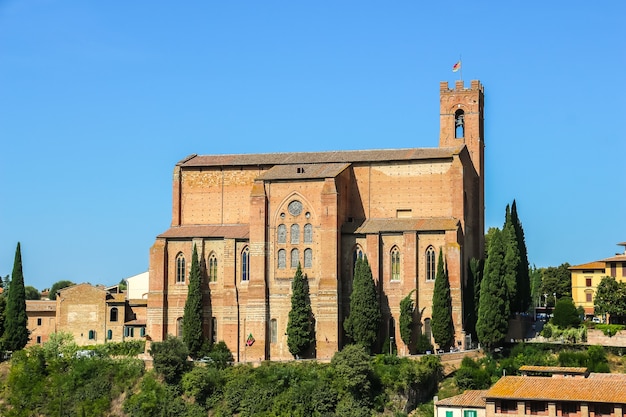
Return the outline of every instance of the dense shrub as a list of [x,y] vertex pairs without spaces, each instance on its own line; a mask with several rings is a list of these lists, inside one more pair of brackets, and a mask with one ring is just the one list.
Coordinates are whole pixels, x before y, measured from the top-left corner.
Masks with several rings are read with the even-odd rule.
[[152,357],[155,371],[164,378],[165,382],[169,384],[177,384],[181,379],[183,374],[191,369],[191,362],[187,361],[188,355],[188,350],[181,339],[168,335],[163,342],[154,342],[151,346],[150,353]]

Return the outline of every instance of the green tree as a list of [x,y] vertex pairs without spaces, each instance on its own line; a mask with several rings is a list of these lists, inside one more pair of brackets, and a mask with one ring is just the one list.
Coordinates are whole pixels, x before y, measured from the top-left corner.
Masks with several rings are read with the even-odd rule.
[[626,282],[619,282],[614,278],[607,276],[603,276],[598,286],[596,292],[594,299],[595,313],[597,315],[602,315],[606,314],[610,315],[611,322],[618,322],[626,316]]
[[355,342],[360,344],[369,349],[376,343],[378,329],[382,318],[378,297],[377,297],[375,284],[373,280],[370,266],[366,255],[363,259],[359,258],[356,263],[353,284],[353,289],[350,298],[350,314],[344,322],[344,329],[349,337]]
[[552,323],[557,326],[561,329],[572,327],[578,327],[581,321],[579,315],[578,311],[571,298],[567,297],[563,297],[557,301],[553,314]]
[[15,351],[23,349],[29,341],[29,332],[27,328],[27,321],[25,295],[24,279],[22,269],[22,264],[20,243],[18,241],[15,257],[13,270],[11,278],[10,290],[8,296],[6,308],[5,325],[5,331],[3,335],[3,346],[5,350]]
[[433,336],[440,349],[448,350],[454,343],[454,324],[452,318],[452,303],[450,291],[450,285],[448,277],[447,269],[444,264],[442,249],[440,248],[437,270],[434,287],[432,306],[432,316],[431,323]]
[[569,269],[570,266],[567,262],[557,267],[550,267],[541,269],[542,277],[542,283],[541,294],[547,294],[547,300],[544,299],[548,307],[554,307],[555,303],[555,294],[557,299],[564,297],[571,297],[571,275]]
[[62,289],[70,286],[75,285],[75,283],[71,281],[67,280],[61,280],[53,284],[49,291],[49,299],[52,300],[56,300],[57,292]]
[[480,300],[478,318],[476,329],[479,341],[488,348],[494,347],[500,345],[504,340],[506,336],[508,328],[508,318],[510,313],[508,302],[507,286],[505,280],[506,273],[505,268],[504,261],[506,249],[503,240],[502,233],[499,231],[494,233],[491,239],[489,247],[489,254],[485,263],[485,267],[483,277],[480,288]]
[[480,285],[482,277],[484,261],[475,258],[469,260],[468,278],[463,291],[466,332],[472,334],[476,339],[476,323],[477,319],[480,294]]
[[32,286],[25,286],[25,299],[28,300],[40,300],[41,296],[38,290]]
[[531,286],[531,296],[534,307],[541,305],[542,292],[541,294],[542,284],[542,275],[540,269],[533,266],[529,272],[530,276]]
[[202,329],[203,304],[202,303],[201,276],[201,272],[196,245],[194,243],[191,267],[189,277],[188,293],[184,309],[182,333],[183,340],[192,358],[197,358],[203,347],[204,339]]
[[515,231],[516,240],[519,257],[518,267],[516,273],[517,292],[516,297],[517,307],[518,307],[517,311],[522,312],[527,311],[531,303],[531,286],[527,250],[523,228],[517,212],[516,202],[514,199],[511,209],[511,222]]
[[413,294],[416,290],[412,290],[408,295],[401,300],[400,305],[400,315],[399,319],[400,331],[401,338],[405,345],[410,348],[410,345],[413,338],[414,325],[414,321],[415,307],[413,299]]
[[519,312],[520,310],[520,304],[517,280],[517,272],[519,268],[520,260],[520,255],[517,243],[517,239],[511,217],[510,208],[507,204],[506,210],[505,223],[502,231],[502,235],[505,247],[504,267],[505,269],[505,279],[507,286],[507,291],[509,299],[509,305],[510,313]]
[[187,361],[188,351],[182,340],[169,334],[163,342],[153,342],[149,351],[153,359],[154,370],[163,377],[166,383],[171,384],[178,384],[183,374],[191,368],[191,362]]
[[288,338],[287,342],[290,353],[297,358],[302,356],[311,346],[315,340],[313,318],[313,314],[310,303],[309,288],[307,276],[302,274],[301,267],[299,263],[292,283],[291,309],[288,316],[287,334]]

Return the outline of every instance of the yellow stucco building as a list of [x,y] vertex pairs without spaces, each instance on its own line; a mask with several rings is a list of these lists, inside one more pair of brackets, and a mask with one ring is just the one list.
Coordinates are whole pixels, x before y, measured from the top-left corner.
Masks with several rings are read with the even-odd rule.
[[594,309],[594,300],[597,287],[603,277],[608,276],[622,282],[626,282],[626,242],[622,242],[617,245],[624,247],[621,255],[619,253],[612,257],[597,261],[570,267],[571,274],[572,296],[575,305],[584,307],[586,317],[595,316]]

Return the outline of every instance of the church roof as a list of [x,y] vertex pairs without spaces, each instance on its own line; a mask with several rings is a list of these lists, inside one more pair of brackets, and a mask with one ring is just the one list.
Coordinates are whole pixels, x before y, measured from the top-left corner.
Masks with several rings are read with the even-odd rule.
[[221,166],[295,165],[300,164],[347,163],[368,162],[381,162],[438,159],[451,158],[462,150],[464,146],[445,148],[417,148],[374,150],[361,150],[314,152],[273,153],[261,154],[191,155],[181,161],[176,165],[186,167]]
[[355,229],[353,233],[360,234],[369,234],[385,232],[422,231],[455,230],[459,227],[459,221],[454,218],[384,218],[380,219],[370,219],[366,220],[359,226]]
[[160,238],[179,238],[202,237],[218,237],[223,238],[246,239],[249,237],[249,224],[235,224],[233,225],[190,225],[176,226],[172,227],[165,232],[159,235]]
[[315,179],[334,178],[351,165],[348,163],[317,163],[315,164],[300,164],[278,165],[274,166],[267,171],[260,175],[257,179],[264,180],[270,180]]

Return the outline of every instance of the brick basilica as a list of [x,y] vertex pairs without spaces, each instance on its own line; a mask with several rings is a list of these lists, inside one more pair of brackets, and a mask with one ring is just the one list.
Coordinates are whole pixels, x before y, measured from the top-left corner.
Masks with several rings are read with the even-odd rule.
[[400,300],[413,291],[420,331],[430,336],[431,305],[437,264],[440,248],[444,255],[451,287],[454,329],[457,346],[465,347],[462,294],[470,259],[483,257],[484,235],[484,88],[478,80],[472,80],[468,89],[461,80],[450,89],[447,82],[440,82],[440,135],[438,148],[424,148],[264,154],[191,155],[176,164],[173,175],[172,226],[157,237],[150,251],[147,332],[153,341],[162,341],[168,334],[180,335],[194,244],[203,266],[204,310],[203,328],[207,337],[225,341],[238,362],[293,359],[287,347],[286,330],[291,303],[291,282],[299,262],[309,281],[311,305],[315,320],[315,358],[328,359],[346,343],[342,322],[348,315],[354,261],[357,256],[367,255],[379,293],[383,318],[378,339],[396,339],[399,354],[408,354],[399,332]]

